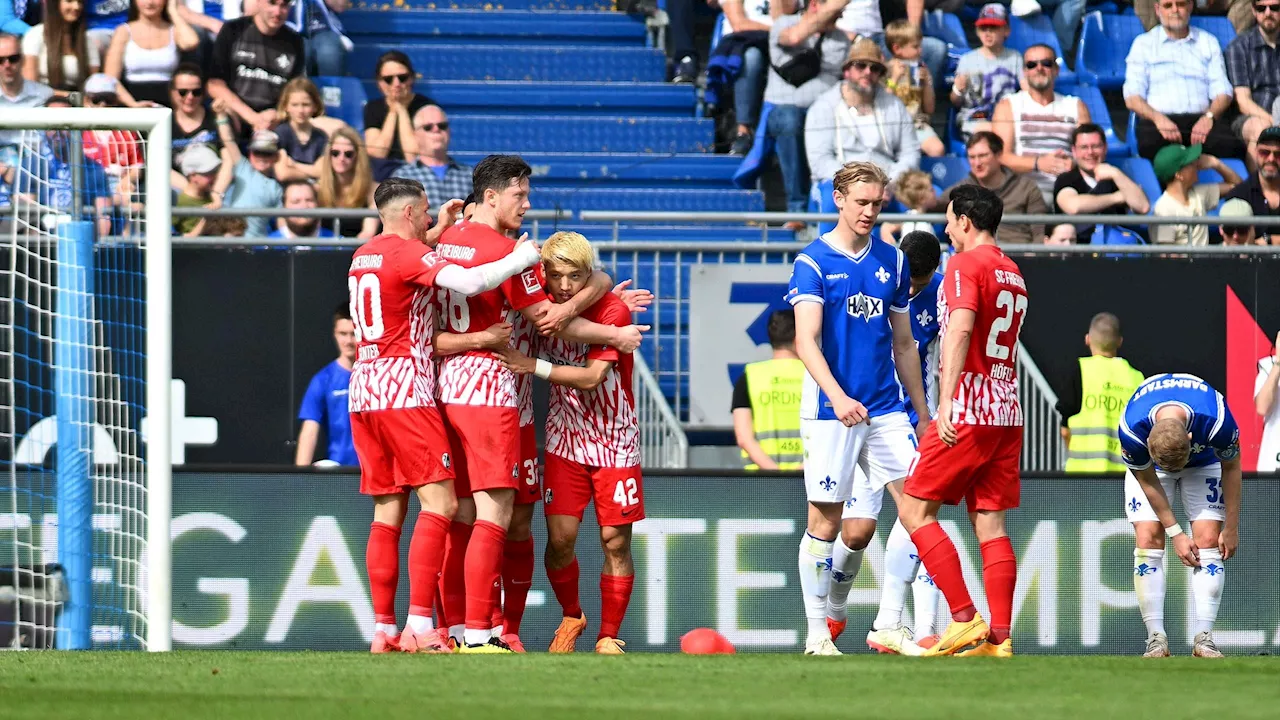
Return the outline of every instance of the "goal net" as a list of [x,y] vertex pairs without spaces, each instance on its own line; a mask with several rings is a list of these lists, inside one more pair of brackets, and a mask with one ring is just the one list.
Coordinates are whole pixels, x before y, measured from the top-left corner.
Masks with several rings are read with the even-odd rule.
[[82,649],[99,648],[168,650],[170,641],[169,541],[170,485],[170,110],[37,108],[0,116],[0,281],[6,285],[0,303],[0,449],[8,471],[0,476],[0,648]]

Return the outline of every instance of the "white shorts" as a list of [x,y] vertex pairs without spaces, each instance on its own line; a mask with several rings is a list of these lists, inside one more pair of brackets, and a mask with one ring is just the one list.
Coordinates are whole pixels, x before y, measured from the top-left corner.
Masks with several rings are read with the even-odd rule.
[[880,503],[880,494],[886,484],[904,478],[916,451],[917,438],[905,412],[896,412],[872,418],[870,426],[865,423],[849,428],[837,420],[801,420],[801,427],[806,456],[804,471],[807,495],[810,502],[827,503],[845,502],[855,498],[855,469],[861,469],[866,489],[875,492],[877,511]]
[[873,489],[865,472],[859,467],[855,465],[852,495],[844,504],[842,511],[842,520],[853,519],[867,519],[876,520],[880,513],[885,493],[885,488]]
[[[1176,491],[1180,491],[1184,511],[1189,521],[1210,520],[1221,522],[1225,520],[1225,502],[1222,496],[1221,467],[1216,463],[1209,466],[1185,469],[1175,474],[1157,470],[1157,476],[1171,505]],[[1152,509],[1144,491],[1131,470],[1125,475],[1125,512],[1130,522],[1159,522],[1158,517]]]

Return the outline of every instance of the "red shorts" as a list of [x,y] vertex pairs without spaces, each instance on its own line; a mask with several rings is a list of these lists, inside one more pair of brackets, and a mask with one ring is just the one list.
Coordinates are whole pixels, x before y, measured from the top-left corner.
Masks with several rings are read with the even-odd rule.
[[516,489],[518,485],[521,448],[519,438],[519,414],[516,408],[444,404],[442,408],[448,424],[449,437],[457,455],[455,491],[458,497],[470,497],[476,490]]
[[515,504],[527,505],[536,503],[542,498],[541,468],[539,467],[537,442],[535,425],[531,423],[520,428],[520,444],[521,448],[520,463],[520,482],[517,488],[515,498]]
[[948,446],[938,438],[935,425],[931,425],[919,444],[918,452],[905,481],[904,492],[914,497],[956,506],[963,498],[969,511],[995,511],[1016,508],[1020,502],[1020,456],[1023,440],[1023,427],[963,425],[956,426],[958,439],[954,446]]
[[572,515],[581,520],[586,507],[594,498],[597,518],[599,526],[618,526],[631,524],[645,518],[642,474],[639,466],[628,468],[604,468],[588,466],[548,453],[546,460],[544,488],[545,511],[546,515]]
[[361,493],[374,496],[396,494],[430,483],[453,480],[455,476],[452,466],[453,453],[439,410],[433,406],[356,412],[349,414],[353,442],[361,467]]

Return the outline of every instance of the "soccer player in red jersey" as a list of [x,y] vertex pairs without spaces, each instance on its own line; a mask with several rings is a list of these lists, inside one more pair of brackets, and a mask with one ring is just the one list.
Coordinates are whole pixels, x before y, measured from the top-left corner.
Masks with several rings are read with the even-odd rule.
[[[544,496],[548,530],[546,557],[547,576],[563,609],[563,619],[551,643],[550,653],[570,653],[587,624],[578,596],[579,569],[574,550],[584,510],[594,498],[605,561],[599,583],[602,598],[601,625],[595,648],[598,654],[623,654],[618,635],[634,585],[634,566],[631,554],[631,525],[645,517],[639,446],[639,431],[632,390],[632,355],[610,347],[554,338],[542,342],[544,359],[535,360],[513,349],[506,354],[506,365],[518,373],[532,373],[552,382],[547,428],[547,458]],[[556,302],[567,302],[581,291],[593,271],[594,253],[589,242],[579,233],[559,232],[551,236],[541,250],[549,291]],[[624,301],[609,293],[583,312],[582,318],[623,328],[631,324],[631,311]]]
[[[979,642],[961,655],[1009,657],[1013,652],[1010,630],[1017,561],[1005,528],[1005,511],[1019,506],[1020,490],[1019,463],[1023,433],[1023,417],[1018,397],[1016,368],[1018,340],[1029,302],[1020,268],[996,246],[995,236],[1004,208],[999,196],[987,189],[972,184],[955,189],[948,207],[946,232],[958,252],[947,265],[938,304],[942,340],[939,403],[935,421],[923,437],[916,458],[906,480],[899,515],[930,575],[948,600],[953,622],[926,655],[949,655]],[[956,548],[936,520],[941,504],[957,504],[964,499],[982,550],[984,583],[991,613],[991,626],[977,613],[966,586]]]
[[[457,507],[449,441],[435,400],[435,370],[432,356],[433,288],[444,288],[465,297],[497,286],[539,259],[535,246],[527,242],[494,262],[470,269],[447,262],[423,242],[435,240],[451,222],[460,205],[452,201],[441,210],[442,223],[429,233],[428,202],[420,182],[395,179],[382,183],[373,196],[385,230],[355,252],[349,270],[350,311],[355,325],[358,347],[349,390],[352,436],[361,467],[361,492],[374,498],[374,511],[366,557],[375,617],[372,652],[397,650],[438,652],[444,649],[431,627],[430,608],[443,558],[445,536]],[[415,525],[409,553],[410,607],[405,633],[398,633],[394,605],[399,573],[399,540],[411,489],[418,495],[422,508]]]
[[[494,589],[501,575],[507,530],[511,523],[517,488],[521,487],[520,393],[514,376],[492,352],[475,350],[445,357],[440,364],[439,397],[460,458],[456,468],[459,511],[449,531],[450,545],[441,591],[447,617],[456,594],[457,551],[464,546],[463,569],[465,597],[463,652],[507,652],[507,644],[492,636]],[[530,167],[520,157],[495,155],[486,158],[472,171],[476,204],[472,218],[444,233],[437,248],[442,256],[464,266],[471,266],[508,253],[513,243],[506,233],[518,231],[528,204]],[[436,298],[443,315],[442,327],[449,332],[462,334],[482,331],[503,320],[513,321],[516,314],[535,323],[551,309],[536,271],[527,271],[496,289],[467,299],[448,292]],[[559,335],[577,341],[611,345],[627,353],[638,347],[643,326],[613,327],[575,318],[566,323]]]

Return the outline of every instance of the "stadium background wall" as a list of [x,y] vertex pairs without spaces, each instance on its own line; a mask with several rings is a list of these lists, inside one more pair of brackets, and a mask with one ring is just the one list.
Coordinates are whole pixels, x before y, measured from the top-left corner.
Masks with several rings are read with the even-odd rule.
[[[359,650],[366,646],[373,619],[362,558],[370,520],[370,501],[356,494],[357,476],[343,473],[181,472],[174,474],[174,647],[254,648]],[[638,581],[622,636],[634,651],[676,651],[681,634],[696,626],[716,627],[745,651],[796,651],[804,629],[794,552],[805,512],[802,486],[797,476],[754,477],[649,473],[646,478],[647,521],[637,526],[634,544]],[[1124,521],[1120,478],[1037,477],[1024,480],[1021,509],[1010,514],[1010,531],[1020,562],[1014,628],[1022,653],[1132,653],[1141,649],[1145,635],[1133,592],[1131,527]],[[1240,554],[1228,564],[1228,580],[1217,631],[1218,645],[1233,653],[1276,652],[1280,645],[1280,536],[1271,531],[1280,523],[1280,480],[1246,479]],[[882,573],[883,531],[872,543],[850,599],[850,648],[864,649],[856,637],[873,620]],[[522,637],[530,648],[545,648],[560,617],[539,561]],[[1166,622],[1177,652],[1188,653],[1188,572],[1172,560]],[[584,608],[596,631],[599,611],[597,580],[601,557],[588,514],[579,544]],[[958,543],[970,587],[978,589],[981,558],[964,515],[951,508],[944,518]],[[540,519],[534,523],[538,548],[545,546]],[[407,590],[402,579],[398,608],[407,608]],[[889,501],[880,521],[892,523],[894,508]]]
[[[346,298],[345,277],[350,252],[337,250],[295,251],[255,251],[177,247],[174,252],[174,376],[186,382],[186,415],[217,418],[219,440],[213,447],[187,447],[188,463],[280,463],[292,460],[298,404],[312,374],[334,357],[330,311]],[[1256,363],[1280,326],[1280,257],[1057,257],[1017,256],[1032,296],[1031,310],[1023,332],[1024,343],[1051,382],[1072,369],[1075,358],[1087,352],[1082,342],[1091,315],[1105,309],[1119,314],[1124,326],[1124,355],[1144,373],[1176,371],[1198,374],[1229,396],[1239,420],[1248,421],[1252,415],[1252,390]],[[1243,316],[1261,329],[1235,328],[1228,343],[1228,292],[1238,297]],[[1238,369],[1232,387],[1228,387],[1228,356]],[[1244,401],[1250,415],[1239,408]]]

